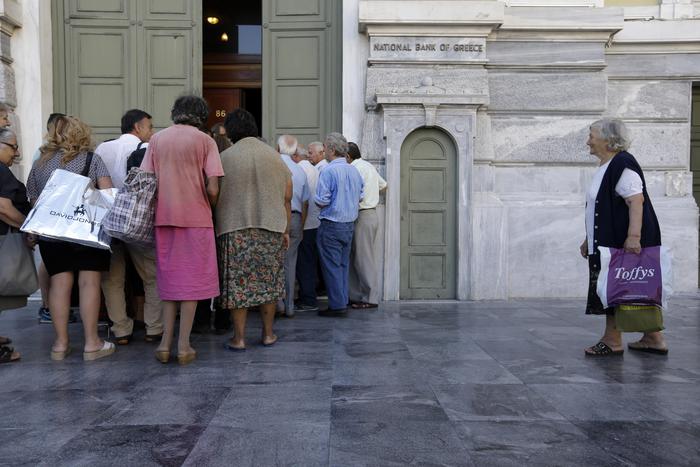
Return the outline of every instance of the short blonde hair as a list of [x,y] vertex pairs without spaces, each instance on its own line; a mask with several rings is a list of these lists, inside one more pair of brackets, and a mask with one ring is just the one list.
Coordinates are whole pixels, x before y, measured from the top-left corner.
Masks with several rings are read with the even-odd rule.
[[625,151],[631,146],[631,139],[626,125],[620,119],[604,118],[591,123],[590,128],[598,131],[600,138],[606,141],[609,150],[616,152]]

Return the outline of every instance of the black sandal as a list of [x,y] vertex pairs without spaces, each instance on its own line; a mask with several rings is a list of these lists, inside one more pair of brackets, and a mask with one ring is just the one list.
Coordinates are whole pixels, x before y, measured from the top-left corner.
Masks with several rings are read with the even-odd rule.
[[13,358],[13,355],[15,352],[13,347],[5,346],[0,346],[0,363],[8,363],[18,361],[20,357]]
[[133,333],[128,335],[120,337],[116,337],[114,342],[118,345],[122,346],[127,345],[131,342],[133,335]]
[[624,350],[614,350],[602,341],[601,341],[593,346],[585,350],[586,356],[613,356],[622,355],[624,352]]

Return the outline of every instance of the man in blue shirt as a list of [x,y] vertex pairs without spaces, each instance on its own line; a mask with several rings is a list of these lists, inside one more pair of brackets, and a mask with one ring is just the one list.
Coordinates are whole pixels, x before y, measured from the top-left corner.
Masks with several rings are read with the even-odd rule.
[[350,254],[355,221],[358,216],[359,203],[363,196],[363,180],[358,170],[347,162],[348,142],[340,133],[331,133],[325,138],[324,151],[328,164],[320,174],[314,199],[315,203],[321,207],[319,217],[321,221],[317,234],[317,242],[323,275],[327,291],[329,303],[328,309],[319,311],[320,316],[345,316],[347,312],[348,296],[348,285]]
[[290,135],[283,135],[278,138],[277,149],[292,175],[293,196],[291,203],[291,224],[289,230],[290,240],[285,259],[285,286],[286,294],[283,303],[278,304],[279,312],[283,306],[285,315],[290,318],[294,316],[294,291],[296,276],[296,267],[299,245],[303,236],[303,228],[307,214],[310,195],[306,172],[292,160],[291,156],[296,153],[298,145],[297,139]]

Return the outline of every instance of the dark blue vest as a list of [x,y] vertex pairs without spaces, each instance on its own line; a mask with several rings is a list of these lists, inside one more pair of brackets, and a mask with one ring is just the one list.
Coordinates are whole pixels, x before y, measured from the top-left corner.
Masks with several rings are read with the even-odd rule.
[[594,247],[603,246],[617,248],[622,248],[627,237],[629,222],[629,209],[624,199],[615,192],[615,188],[623,172],[626,168],[638,173],[643,183],[643,194],[644,198],[641,237],[641,247],[661,245],[661,236],[659,224],[647,191],[645,179],[641,168],[635,158],[625,150],[613,156],[605,173],[595,202]]

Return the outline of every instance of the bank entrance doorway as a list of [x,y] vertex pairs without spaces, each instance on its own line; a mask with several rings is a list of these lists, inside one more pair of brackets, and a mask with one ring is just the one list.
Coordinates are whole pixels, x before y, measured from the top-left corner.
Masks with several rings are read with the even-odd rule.
[[139,108],[153,115],[156,130],[170,126],[170,111],[175,98],[184,93],[203,94],[211,102],[212,124],[223,120],[228,111],[239,106],[249,109],[259,120],[262,136],[272,143],[279,134],[291,133],[305,143],[323,138],[328,132],[341,130],[342,108],[342,0],[252,0],[245,2],[217,0],[53,0],[51,4],[53,37],[54,111],[78,116],[92,127],[97,142],[119,136],[121,115],[128,109]]
[[207,126],[210,128],[217,123],[223,123],[228,112],[239,107],[246,109],[254,115],[258,124],[258,128],[262,128],[262,0],[252,0],[234,3],[226,0],[204,0],[202,9],[203,39],[203,96],[209,104],[210,112]]
[[293,134],[303,143],[320,140],[329,132],[340,129],[342,110],[341,84],[342,51],[341,40],[342,0],[318,1],[280,0],[251,0],[243,3],[226,0],[203,0],[202,18],[203,32],[203,94],[211,109],[209,125],[224,121],[226,113],[236,107],[245,108],[255,116],[262,134],[271,144],[283,133]]
[[456,198],[457,176],[457,154],[455,146],[450,137],[440,129],[424,128],[411,133],[404,142],[401,149],[401,232],[400,299],[455,299],[457,279],[457,219]]

